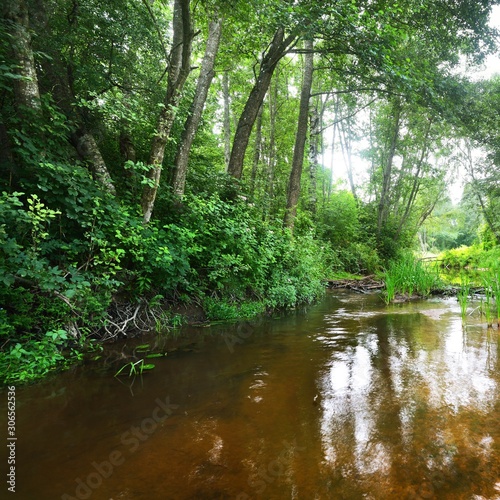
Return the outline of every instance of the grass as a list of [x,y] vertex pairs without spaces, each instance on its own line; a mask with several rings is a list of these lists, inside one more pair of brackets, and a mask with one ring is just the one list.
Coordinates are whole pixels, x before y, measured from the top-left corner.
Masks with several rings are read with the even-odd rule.
[[493,273],[491,284],[493,296],[496,304],[497,325],[500,326],[500,269],[496,269]]
[[382,276],[386,285],[384,299],[386,303],[390,303],[395,298],[396,294],[400,294],[409,298],[416,294],[423,297],[429,296],[433,288],[437,286],[440,281],[437,273],[427,267],[411,253],[407,253],[397,260],[391,262]]
[[465,322],[466,317],[467,313],[468,303],[470,291],[470,283],[468,279],[465,275],[461,275],[461,283],[459,291],[457,293],[457,299],[460,305],[462,321]]

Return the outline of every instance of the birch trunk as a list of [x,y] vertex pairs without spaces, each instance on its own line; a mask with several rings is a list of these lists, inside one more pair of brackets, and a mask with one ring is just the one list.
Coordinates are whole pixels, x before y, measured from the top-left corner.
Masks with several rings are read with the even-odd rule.
[[292,165],[289,181],[287,195],[287,202],[284,223],[285,227],[293,229],[300,194],[301,184],[301,178],[308,125],[308,121],[309,103],[312,85],[313,73],[313,61],[314,57],[312,40],[307,40],[303,43],[305,49],[303,79],[301,91],[298,124],[296,135]]
[[189,74],[192,36],[190,13],[190,0],[175,0],[174,5],[172,48],[170,52],[170,59],[168,72],[167,89],[162,109],[160,113],[149,156],[150,169],[147,176],[150,182],[144,186],[141,202],[144,225],[149,222],[152,214],[160,180],[165,149],[175,117],[184,84]]
[[191,106],[190,112],[185,124],[175,162],[174,167],[173,188],[176,195],[181,197],[184,193],[190,150],[199,125],[206,100],[211,83],[214,76],[214,65],[220,42],[222,27],[222,18],[217,18],[209,23],[209,32],[204,57],[202,61],[200,73],[197,84],[195,97]]
[[231,126],[230,107],[229,84],[229,78],[228,71],[224,71],[223,76],[222,84],[223,90],[224,112],[223,128],[224,136],[224,154],[226,169],[227,173],[229,165],[231,150]]
[[399,101],[393,104],[394,112],[394,125],[393,132],[386,162],[385,163],[383,171],[383,179],[381,192],[378,207],[378,215],[377,232],[379,236],[383,225],[386,222],[389,208],[389,195],[391,182],[392,170],[396,148],[398,142],[399,136],[401,112],[401,106]]
[[29,29],[29,22],[28,9],[24,0],[4,0],[2,10],[3,18],[7,23],[8,29],[12,37],[12,43],[11,47],[12,53],[18,65],[17,72],[20,77],[14,80],[14,91],[17,106],[25,107],[37,111],[41,111],[40,95],[36,70],[31,42],[31,37]]
[[347,172],[348,180],[351,192],[354,198],[357,199],[357,195],[355,186],[354,181],[352,161],[352,148],[351,139],[352,133],[350,119],[345,121],[347,123],[341,122],[339,125],[339,131],[340,129],[339,138],[342,152]]
[[310,123],[309,138],[309,208],[312,214],[316,214],[317,196],[317,174],[319,163],[319,159],[321,132],[321,125],[320,114],[318,110],[318,105],[314,106],[311,106],[309,118]]
[[263,103],[259,110],[257,118],[255,139],[255,143],[253,163],[251,177],[251,193],[254,194],[256,185],[256,181],[259,163],[260,162],[262,146],[262,123]]
[[77,150],[81,157],[89,164],[95,179],[100,183],[102,187],[112,195],[116,195],[115,187],[112,180],[95,138],[90,132],[84,131],[81,136],[77,140]]

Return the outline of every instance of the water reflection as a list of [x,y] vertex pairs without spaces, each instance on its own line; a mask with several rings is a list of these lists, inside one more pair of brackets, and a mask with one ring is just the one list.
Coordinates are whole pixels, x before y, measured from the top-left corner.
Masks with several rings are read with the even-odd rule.
[[[356,312],[342,307],[326,319],[330,326],[316,339],[333,350],[320,378],[319,385],[322,397],[320,422],[323,453],[323,468],[337,480],[338,491],[350,498],[367,494],[372,498],[472,498],[475,491],[490,494],[475,498],[498,498],[498,425],[491,425],[498,415],[498,332],[481,326],[462,328],[460,317],[449,315],[455,308],[453,303],[444,301],[441,308],[409,312],[405,310]],[[346,332],[350,332],[355,345],[346,338]]]
[[[499,332],[477,324],[462,328],[458,304],[450,299],[386,307],[377,296],[336,292],[311,309],[246,327],[245,339],[229,348],[223,334],[236,335],[238,326],[216,327],[193,333],[189,349],[165,347],[167,357],[155,359],[156,368],[134,384],[133,391],[113,378],[116,368],[95,370],[88,366],[18,391],[19,476],[17,499],[54,500],[66,494],[78,499],[78,482],[93,478],[90,500],[236,499],[346,499],[408,499],[491,500],[500,498],[500,396]],[[95,465],[100,466],[117,451],[124,460],[96,486]],[[163,410],[173,404],[169,417],[156,423],[158,400]]]

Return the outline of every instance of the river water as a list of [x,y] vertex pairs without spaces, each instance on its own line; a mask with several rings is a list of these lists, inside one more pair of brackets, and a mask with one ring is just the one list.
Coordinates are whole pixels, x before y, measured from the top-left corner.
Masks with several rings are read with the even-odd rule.
[[[456,299],[439,299],[386,307],[377,295],[360,295],[334,290],[317,305],[272,318],[236,325],[188,329],[176,344],[158,337],[118,342],[106,348],[101,359],[60,374],[38,384],[16,389],[16,494],[11,498],[32,500],[77,499],[119,500],[202,499],[500,499],[500,334],[471,316],[463,329]],[[148,341],[156,351],[169,350],[165,357],[154,359],[155,369],[136,378],[112,376],[133,354],[135,345]],[[6,403],[6,392],[1,392],[2,406]],[[5,409],[0,422],[5,429]]]

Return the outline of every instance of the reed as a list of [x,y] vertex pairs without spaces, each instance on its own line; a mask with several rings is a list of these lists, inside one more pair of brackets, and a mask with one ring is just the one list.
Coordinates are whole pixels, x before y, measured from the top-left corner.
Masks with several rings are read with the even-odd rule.
[[488,327],[492,327],[493,320],[492,315],[492,306],[491,302],[493,297],[493,294],[492,289],[489,283],[485,283],[484,289],[485,293],[484,312]]
[[384,300],[386,304],[388,304],[394,299],[396,292],[396,282],[393,275],[386,273],[385,278],[385,289]]
[[130,377],[138,375],[142,375],[144,371],[153,369],[156,365],[149,363],[145,363],[143,358],[135,362],[132,361],[124,365],[116,372],[114,376],[117,377],[123,373],[126,374],[125,370],[128,368],[128,376]]
[[439,283],[439,277],[436,270],[430,270],[411,254],[405,254],[399,259],[390,263],[384,274],[384,279],[386,287],[384,299],[386,303],[391,302],[397,293],[411,298],[415,294],[425,297],[429,296],[432,290]]
[[460,288],[457,293],[457,299],[460,305],[462,320],[464,323],[467,315],[467,311],[469,299],[470,289],[470,283],[468,277],[462,274]]
[[490,284],[491,288],[492,296],[495,302],[496,307],[496,311],[497,325],[500,326],[500,268],[496,267],[491,270],[490,275]]

